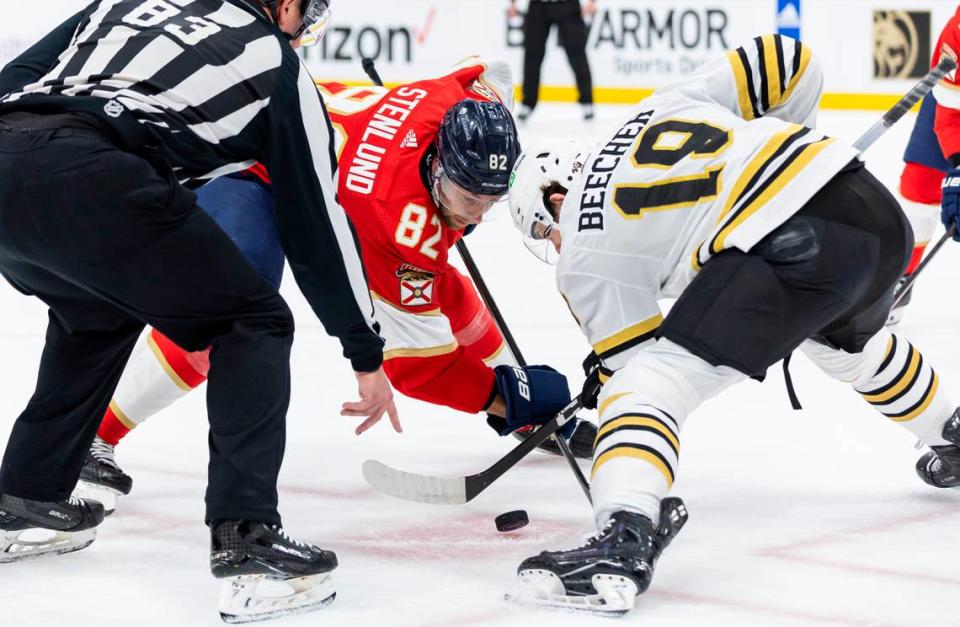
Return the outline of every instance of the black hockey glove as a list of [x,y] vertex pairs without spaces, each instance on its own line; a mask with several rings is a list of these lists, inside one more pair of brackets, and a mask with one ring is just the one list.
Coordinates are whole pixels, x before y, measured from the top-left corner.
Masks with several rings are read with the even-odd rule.
[[586,378],[583,384],[580,396],[580,402],[582,407],[586,409],[597,409],[597,400],[602,388],[603,384],[600,379],[600,375],[602,370],[601,360],[595,352],[591,352],[584,361],[582,365]]
[[544,365],[520,367],[503,365],[494,369],[496,390],[504,398],[506,410],[504,417],[488,416],[488,423],[503,436],[529,425],[541,425],[547,422],[569,404],[571,399],[566,377],[552,368]]

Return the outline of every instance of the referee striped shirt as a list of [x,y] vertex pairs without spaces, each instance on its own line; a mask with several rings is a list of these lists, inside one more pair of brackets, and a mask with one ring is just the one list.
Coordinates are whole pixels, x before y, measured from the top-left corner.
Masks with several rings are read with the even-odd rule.
[[283,247],[299,286],[329,333],[339,338],[356,371],[373,371],[380,365],[382,346],[352,226],[335,198],[336,164],[331,123],[314,82],[279,29],[270,22],[254,0],[99,0],[86,7],[0,71],[0,113],[17,109],[44,112],[83,111],[95,114],[112,127],[122,147],[133,151],[152,150],[169,162],[183,184],[195,184],[263,162],[272,177],[276,217]]

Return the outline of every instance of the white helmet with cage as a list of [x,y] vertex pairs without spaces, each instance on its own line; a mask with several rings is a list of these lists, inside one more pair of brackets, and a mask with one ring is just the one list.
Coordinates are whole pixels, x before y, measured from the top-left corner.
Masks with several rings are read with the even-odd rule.
[[551,234],[558,225],[548,209],[548,194],[555,190],[557,185],[568,190],[583,171],[591,150],[587,144],[571,139],[550,139],[538,142],[523,152],[516,163],[510,177],[509,208],[515,226],[520,230],[526,245],[533,254],[543,261],[555,265],[559,255],[551,241]]

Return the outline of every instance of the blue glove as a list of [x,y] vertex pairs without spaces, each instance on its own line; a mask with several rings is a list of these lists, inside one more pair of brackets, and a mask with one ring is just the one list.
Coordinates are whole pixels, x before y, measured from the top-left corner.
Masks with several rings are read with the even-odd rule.
[[942,184],[941,220],[947,230],[952,226],[956,229],[953,235],[954,240],[960,242],[960,169],[956,168],[951,168],[946,174]]
[[[544,365],[520,367],[503,365],[494,368],[496,390],[504,398],[506,409],[504,423],[496,426],[489,420],[500,435],[507,435],[525,426],[545,424],[570,403],[571,399],[566,377],[552,368]],[[569,426],[575,421],[570,421]]]

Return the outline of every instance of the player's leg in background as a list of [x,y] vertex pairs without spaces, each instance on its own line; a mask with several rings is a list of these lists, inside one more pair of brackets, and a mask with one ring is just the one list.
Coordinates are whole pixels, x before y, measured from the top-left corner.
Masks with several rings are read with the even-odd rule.
[[523,29],[524,37],[523,81],[521,106],[517,114],[518,119],[522,121],[528,118],[538,102],[542,64],[545,56],[547,39],[551,25],[546,16],[545,2],[530,2],[525,16]]
[[[845,212],[846,207],[838,207],[832,214],[860,224],[863,229],[872,231],[880,245],[879,265],[871,286],[857,304],[801,346],[802,350],[829,375],[847,383],[884,416],[900,424],[933,449],[918,466],[921,477],[929,483],[943,487],[960,484],[960,448],[954,445],[960,442],[960,421],[951,428],[950,417],[957,408],[932,366],[915,347],[902,336],[892,334],[884,326],[895,283],[910,254],[909,230],[895,200],[875,179],[862,177],[855,182],[857,193],[870,212]],[[943,457],[945,464],[937,464]]]
[[[150,329],[139,341],[106,412],[83,470],[80,494],[103,500],[110,511],[114,508],[116,494],[128,494],[132,486],[132,478],[124,472],[114,458],[113,448],[133,429],[158,412],[172,404],[206,381],[209,368],[209,348],[199,351],[186,351],[155,329]],[[212,181],[197,191],[198,203],[237,246],[258,274],[275,288],[279,288],[284,266],[284,259],[273,211],[273,201],[270,189],[260,181],[242,176],[226,176]]]
[[590,120],[594,118],[592,78],[587,55],[587,47],[588,29],[582,15],[580,7],[578,2],[559,2],[551,9],[556,12],[556,21],[558,25],[560,41],[574,74],[578,91],[578,101],[582,107],[584,120]]
[[[936,99],[930,94],[923,100],[904,154],[905,165],[901,175],[898,192],[901,205],[913,229],[915,242],[912,257],[901,282],[905,281],[914,271],[921,261],[925,249],[940,222],[939,213],[941,198],[941,183],[949,165],[944,158],[934,130]],[[890,313],[888,324],[896,324],[900,320],[911,297],[909,292]]]

